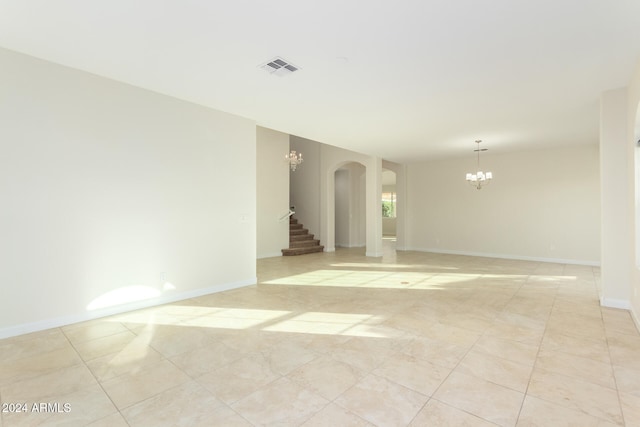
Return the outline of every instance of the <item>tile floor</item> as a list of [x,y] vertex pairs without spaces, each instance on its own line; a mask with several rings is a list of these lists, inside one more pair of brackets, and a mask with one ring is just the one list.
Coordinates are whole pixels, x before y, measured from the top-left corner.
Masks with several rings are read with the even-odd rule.
[[[388,241],[384,258],[365,258],[362,248],[301,256],[258,260],[259,285],[0,341],[0,400],[4,405],[28,403],[28,413],[1,412],[0,427],[45,425],[94,426],[439,426],[640,426],[640,337],[628,312],[598,306],[598,270],[593,267],[395,251]],[[33,403],[51,403],[47,411],[34,412]]]

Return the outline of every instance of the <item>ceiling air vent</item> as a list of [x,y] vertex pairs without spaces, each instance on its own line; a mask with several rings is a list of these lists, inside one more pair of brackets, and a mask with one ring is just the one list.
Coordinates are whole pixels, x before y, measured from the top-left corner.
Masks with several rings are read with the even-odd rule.
[[287,61],[280,57],[276,57],[271,60],[259,66],[270,73],[281,77],[282,76],[290,74],[298,70],[300,68]]

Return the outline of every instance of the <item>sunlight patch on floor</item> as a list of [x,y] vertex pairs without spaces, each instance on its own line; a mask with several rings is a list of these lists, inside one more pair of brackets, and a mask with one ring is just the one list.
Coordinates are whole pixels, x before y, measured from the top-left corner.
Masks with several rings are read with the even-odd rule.
[[264,331],[294,333],[301,333],[341,335],[382,338],[387,338],[383,328],[376,328],[375,325],[365,325],[366,322],[372,322],[381,320],[380,316],[368,314],[334,313],[328,312],[305,312],[290,318],[264,328]]

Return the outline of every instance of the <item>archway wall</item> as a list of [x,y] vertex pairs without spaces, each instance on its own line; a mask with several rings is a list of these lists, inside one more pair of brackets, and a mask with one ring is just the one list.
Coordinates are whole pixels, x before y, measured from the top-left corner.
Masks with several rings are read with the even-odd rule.
[[366,171],[365,167],[361,164],[352,162],[338,169],[335,173],[335,243],[336,247],[364,247],[366,243],[366,181],[365,177]]
[[640,150],[637,142],[640,138],[637,131],[640,127],[639,119],[640,115],[640,61],[638,63],[627,91],[627,160],[628,164],[627,173],[627,216],[631,232],[628,233],[629,238],[627,243],[630,255],[628,265],[630,273],[630,293],[631,311],[637,326],[640,330],[640,268],[638,260],[640,259],[638,236],[640,232],[640,183],[638,179],[640,168],[637,151]]
[[[304,162],[290,176],[290,205],[295,206],[296,216],[310,232],[319,237],[327,252],[335,251],[335,171],[349,163],[359,163],[365,167],[365,213],[366,256],[382,256],[382,217],[381,208],[382,178],[382,159],[377,157],[351,151],[292,135],[290,141],[291,148],[303,153]],[[390,164],[394,168],[401,166]]]
[[629,132],[628,101],[628,88],[619,88],[604,92],[601,97],[599,157],[600,161],[601,217],[601,305],[620,308],[630,308],[631,273],[630,268],[632,260],[630,241],[632,227],[629,209],[630,193],[628,150]]
[[[320,217],[320,172],[321,144],[317,142],[291,135],[290,138],[290,148],[303,154],[304,162],[298,167],[296,171],[290,172],[289,197],[289,204],[295,208],[295,218],[307,228],[312,235],[319,236],[321,232]],[[326,244],[323,240],[321,244]]]
[[387,169],[396,173],[396,193],[397,197],[396,206],[396,250],[406,250],[406,235],[405,229],[407,205],[406,178],[406,165],[395,163],[389,161],[383,160],[382,165],[383,169]]
[[382,159],[324,144],[320,144],[320,209],[321,213],[320,220],[321,240],[325,246],[325,251],[335,251],[335,171],[352,162],[358,163],[364,166],[366,170],[365,175],[366,185],[365,196],[366,226],[366,256],[382,256],[382,217],[380,205],[382,186],[381,180],[382,174]]

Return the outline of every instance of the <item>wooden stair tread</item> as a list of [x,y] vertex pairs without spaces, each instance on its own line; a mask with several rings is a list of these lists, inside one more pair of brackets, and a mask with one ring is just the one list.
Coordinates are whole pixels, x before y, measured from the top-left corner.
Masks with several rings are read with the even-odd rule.
[[308,247],[292,248],[282,249],[283,256],[289,256],[300,255],[319,252],[323,252],[325,246],[310,246]]
[[289,247],[290,248],[295,248],[313,246],[319,246],[320,241],[316,239],[305,239],[307,240],[291,241],[290,240]]

